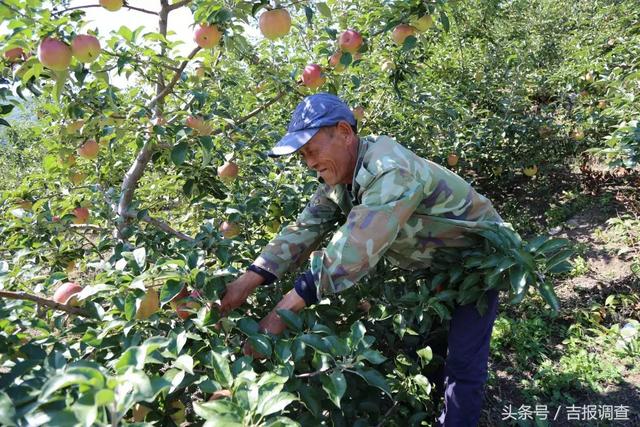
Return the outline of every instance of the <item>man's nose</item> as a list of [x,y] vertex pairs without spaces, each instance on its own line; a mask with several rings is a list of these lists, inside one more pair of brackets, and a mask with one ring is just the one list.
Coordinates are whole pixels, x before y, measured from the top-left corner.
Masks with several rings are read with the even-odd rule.
[[308,167],[313,170],[316,170],[317,162],[315,159],[311,158],[307,158],[305,159]]

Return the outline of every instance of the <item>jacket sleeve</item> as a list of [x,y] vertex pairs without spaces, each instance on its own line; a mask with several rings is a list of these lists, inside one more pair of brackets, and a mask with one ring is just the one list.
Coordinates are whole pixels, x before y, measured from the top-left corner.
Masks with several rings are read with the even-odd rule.
[[311,252],[317,248],[326,234],[335,228],[341,212],[337,204],[328,197],[331,187],[321,183],[305,208],[297,218],[295,222],[285,227],[263,250],[259,257],[254,261],[254,265],[271,273],[279,278],[286,272],[292,270],[297,267],[307,259]]
[[352,286],[373,268],[396,238],[400,230],[424,198],[426,182],[430,177],[417,178],[404,168],[396,166],[371,176],[370,182],[362,189],[361,204],[354,207],[349,214],[346,222],[335,234],[326,249],[313,252],[311,259],[311,271],[319,300],[322,294],[339,292]]

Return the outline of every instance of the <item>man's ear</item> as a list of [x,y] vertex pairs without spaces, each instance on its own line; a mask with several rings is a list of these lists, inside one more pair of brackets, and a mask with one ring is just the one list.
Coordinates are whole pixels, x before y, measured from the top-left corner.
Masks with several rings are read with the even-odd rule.
[[353,132],[351,125],[347,122],[343,120],[341,120],[337,125],[336,127],[342,140],[345,141],[349,141],[351,136]]

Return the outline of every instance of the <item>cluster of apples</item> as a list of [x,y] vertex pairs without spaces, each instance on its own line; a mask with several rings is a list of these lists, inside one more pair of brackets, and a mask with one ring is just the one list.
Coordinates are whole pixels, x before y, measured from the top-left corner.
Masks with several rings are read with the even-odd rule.
[[86,63],[90,63],[96,60],[101,51],[101,47],[98,40],[95,36],[82,34],[77,36],[72,40],[71,47],[62,41],[52,37],[48,37],[42,40],[38,48],[38,58],[43,65],[52,70],[57,71],[62,71],[68,69],[71,63],[72,56],[77,58],[81,62]]

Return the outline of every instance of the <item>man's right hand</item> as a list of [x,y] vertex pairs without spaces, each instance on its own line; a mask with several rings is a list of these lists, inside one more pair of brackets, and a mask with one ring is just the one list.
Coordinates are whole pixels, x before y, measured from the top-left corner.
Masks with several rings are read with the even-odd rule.
[[235,280],[227,285],[227,288],[220,305],[220,312],[221,316],[226,316],[231,311],[242,305],[253,291],[257,287],[264,281],[264,278],[258,274],[252,271],[247,271]]

